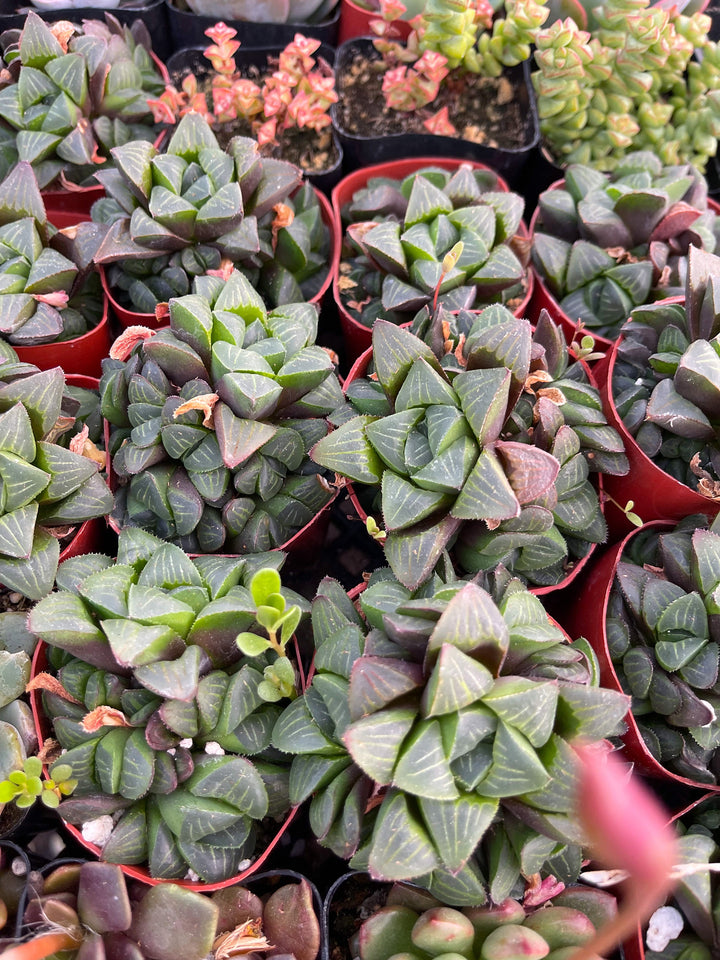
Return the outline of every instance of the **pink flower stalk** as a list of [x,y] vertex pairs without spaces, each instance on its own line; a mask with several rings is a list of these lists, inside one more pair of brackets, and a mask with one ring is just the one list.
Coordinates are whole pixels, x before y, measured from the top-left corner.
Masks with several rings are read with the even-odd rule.
[[676,835],[669,823],[669,818],[655,797],[638,778],[628,776],[628,768],[613,755],[606,743],[592,745],[578,744],[575,749],[579,762],[579,788],[576,800],[578,818],[589,840],[590,850],[596,858],[608,867],[625,870],[629,875],[621,907],[613,922],[600,929],[593,938],[575,952],[570,960],[588,960],[611,949],[631,932],[665,900],[673,885],[671,872],[678,859]]

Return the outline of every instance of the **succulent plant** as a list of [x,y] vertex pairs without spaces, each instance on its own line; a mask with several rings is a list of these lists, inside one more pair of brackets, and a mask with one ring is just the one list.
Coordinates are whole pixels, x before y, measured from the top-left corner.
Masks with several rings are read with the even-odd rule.
[[593,686],[585,644],[570,645],[535,597],[505,571],[492,583],[493,595],[476,583],[458,581],[444,565],[419,589],[411,592],[383,569],[373,573],[356,609],[337,581],[324,579],[311,606],[316,672],[305,694],[286,707],[271,736],[274,746],[293,755],[289,792],[293,804],[311,797],[309,823],[321,843],[378,879],[416,879],[448,904],[474,904],[505,899],[521,878],[544,870],[573,880],[580,868],[580,833],[573,818],[574,762],[568,740],[580,735],[599,739],[616,731],[629,703],[623,695]]
[[310,455],[318,463],[380,493],[380,508],[386,533],[384,544],[386,558],[399,580],[413,590],[428,576],[444,548],[454,546],[456,559],[467,571],[490,570],[501,562],[536,584],[554,584],[566,576],[570,564],[607,536],[597,493],[588,479],[590,467],[616,473],[628,472],[621,439],[606,423],[597,391],[588,384],[581,364],[571,365],[565,340],[546,315],[534,337],[529,323],[496,304],[475,315],[461,311],[456,318],[440,313],[428,324],[421,319],[418,328],[432,345],[382,319],[376,322],[373,333],[374,380],[361,380],[345,387],[351,406],[332,415],[339,427],[316,444]]
[[604,891],[578,885],[535,909],[524,906],[520,901],[509,898],[496,906],[457,909],[439,903],[422,910],[416,893],[404,889],[397,883],[388,894],[388,904],[364,920],[354,940],[359,960],[390,960],[390,956],[426,954],[432,957],[450,955],[468,960],[500,960],[520,956],[535,960],[548,956],[554,960],[558,960],[589,941],[599,926],[611,920],[617,912],[616,898]]
[[717,430],[720,375],[720,258],[691,247],[683,303],[663,302],[636,307],[623,331],[623,338],[618,345],[612,380],[612,394],[618,414],[642,451],[665,472],[708,498],[716,497],[720,475],[720,436]]
[[660,533],[655,529],[642,530],[632,537],[619,563],[607,613],[606,630],[610,654],[624,690],[633,696],[632,711],[645,744],[658,761],[675,773],[702,783],[717,784],[720,776],[720,724],[716,718],[720,708],[720,686],[718,682],[719,642],[714,605],[720,579],[715,573],[720,555],[720,535],[717,520],[708,528],[705,517],[687,517],[668,532]]
[[[33,757],[37,747],[37,738],[30,708],[22,697],[30,677],[31,659],[35,645],[35,639],[27,630],[25,624],[26,615],[21,612],[6,612],[0,615],[0,782],[22,769],[27,759]],[[0,795],[0,813],[8,801]]]
[[678,830],[679,864],[695,864],[695,872],[680,877],[673,891],[673,899],[670,904],[660,908],[650,919],[645,931],[646,957],[650,960],[676,960],[680,957],[690,960],[711,960],[720,940],[720,932],[717,927],[718,884],[710,865],[717,862],[719,852],[717,844],[719,822],[717,802],[709,797],[690,812],[683,815],[676,825]]
[[[520,196],[499,189],[497,176],[489,170],[476,170],[464,163],[454,173],[428,166],[399,181],[381,177],[371,179],[341,211],[346,228],[339,283],[343,304],[353,318],[368,327],[379,317],[399,323],[409,322],[421,307],[436,300],[448,309],[477,307],[496,302],[508,303],[525,294],[527,245],[520,233],[524,202]],[[444,270],[443,259],[460,241],[463,250],[451,270]]]
[[94,185],[93,173],[107,161],[109,148],[129,140],[154,139],[152,115],[146,99],[162,92],[164,85],[147,48],[135,38],[148,38],[142,23],[132,29],[123,26],[109,13],[104,23],[92,19],[70,29],[66,21],[47,25],[34,11],[29,13],[21,33],[10,31],[2,35],[5,67],[0,78],[0,117],[5,125],[0,136],[0,170],[4,176],[18,160],[32,163],[41,188],[69,183]]
[[710,21],[704,13],[687,16],[676,7],[664,8],[645,0],[611,0],[593,7],[588,31],[581,28],[571,17],[555,21],[535,34],[537,70],[532,76],[537,96],[541,134],[554,157],[562,164],[579,163],[610,171],[633,149],[652,150],[664,164],[692,163],[704,172],[707,159],[715,155],[720,127],[720,102],[717,79],[720,68],[720,47],[708,37]]
[[320,22],[333,14],[338,0],[265,0],[260,9],[250,0],[223,0],[222,5],[216,0],[190,0],[188,7],[196,13],[217,18],[221,16],[233,20],[248,20],[252,22],[287,23],[295,24]]
[[73,797],[62,802],[60,812],[69,822],[83,824],[105,817],[110,835],[101,843],[103,859],[114,863],[148,863],[152,877],[183,878],[189,869],[206,881],[219,881],[237,873],[239,863],[254,853],[255,822],[287,811],[287,764],[269,749],[271,730],[282,709],[274,701],[297,695],[297,677],[277,695],[278,681],[286,678],[278,663],[286,657],[283,644],[245,656],[250,647],[245,638],[255,623],[270,623],[274,632],[282,618],[295,625],[305,601],[281,587],[276,570],[285,556],[274,552],[251,560],[208,556],[192,560],[179,548],[135,528],[120,533],[117,560],[96,553],[65,561],[58,570],[57,590],[36,604],[28,617],[29,630],[51,647],[49,654],[57,681],[34,680],[44,692],[44,703],[66,764],[80,784]]
[[614,339],[634,307],[660,298],[683,293],[687,272],[687,258],[690,245],[715,252],[719,229],[715,213],[707,204],[707,183],[690,164],[665,166],[649,151],[630,154],[607,176],[588,166],[573,163],[566,169],[564,186],[540,194],[538,219],[533,238],[532,256],[535,267],[565,313],[593,333]]
[[[226,282],[216,276],[196,279],[195,293],[169,301],[170,328],[154,334],[140,327],[140,340],[126,360],[106,359],[101,382],[102,413],[110,423],[113,468],[123,485],[117,490],[115,514],[122,524],[142,526],[193,551],[242,553],[269,549],[287,541],[330,500],[334,492],[308,458],[307,450],[328,431],[326,416],[343,400],[329,353],[314,345],[318,316],[316,306],[307,303],[289,304],[267,313],[260,297],[237,270]],[[128,344],[131,348],[135,334],[130,330]]]
[[276,944],[282,947],[292,943],[293,932],[298,946],[295,960],[314,960],[319,950],[319,927],[308,882],[285,883],[272,892],[264,903],[247,887],[233,886],[207,895],[170,883],[147,887],[129,886],[118,865],[92,862],[60,864],[34,886],[24,917],[32,936],[9,951],[8,960],[40,960],[59,951],[70,960],[90,954],[103,956],[119,948],[139,960],[200,960],[209,955],[220,957],[234,955],[224,952],[228,943],[244,952],[269,949],[270,943],[263,933],[271,931]]
[[261,156],[256,140],[235,136],[224,152],[207,122],[199,113],[188,113],[180,121],[163,154],[144,141],[133,141],[111,150],[114,168],[97,174],[108,195],[93,205],[92,216],[106,231],[95,262],[112,265],[108,272],[110,285],[133,310],[154,313],[157,304],[190,292],[193,278],[234,266],[241,270],[270,306],[312,299],[328,274],[329,230],[323,222],[319,203],[310,183],[302,184],[302,171],[287,162]]
[[21,769],[12,771],[5,780],[0,781],[0,803],[14,802],[19,809],[31,807],[39,798],[46,807],[56,808],[63,796],[70,796],[78,782],[71,778],[72,770],[70,766],[60,763],[53,764],[47,779],[42,779],[42,762],[36,755],[25,759]]
[[33,600],[40,599],[52,589],[59,558],[59,536],[65,535],[71,527],[91,518],[105,516],[112,508],[113,498],[94,461],[58,444],[55,439],[58,420],[63,412],[65,377],[60,366],[44,372],[29,364],[19,362],[11,347],[2,345],[0,371],[0,472],[3,480],[3,505],[0,520],[0,582]]
[[99,323],[103,314],[103,297],[99,278],[92,265],[93,239],[87,244],[87,236],[73,228],[58,233],[48,222],[44,205],[32,166],[24,161],[17,164],[0,185],[0,336],[17,347],[61,341],[84,335]]

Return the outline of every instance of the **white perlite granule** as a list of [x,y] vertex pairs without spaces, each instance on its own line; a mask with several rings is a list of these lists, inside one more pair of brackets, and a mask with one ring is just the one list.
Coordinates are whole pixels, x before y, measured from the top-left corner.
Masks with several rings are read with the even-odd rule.
[[193,742],[192,738],[186,738],[182,740],[178,745],[179,747],[188,749],[193,747]]
[[221,756],[225,756],[225,750],[217,742],[211,741],[206,743],[204,749],[206,754],[210,755]]
[[649,921],[646,937],[646,944],[649,950],[660,952],[666,948],[670,941],[676,939],[682,931],[684,923],[681,913],[675,908],[670,906],[663,906],[654,912]]
[[104,815],[82,824],[81,831],[84,840],[102,847],[108,841],[114,825],[113,818],[109,815]]
[[11,867],[11,871],[13,875],[18,876],[24,876],[27,871],[27,867],[25,863],[22,858],[18,857],[12,860]]

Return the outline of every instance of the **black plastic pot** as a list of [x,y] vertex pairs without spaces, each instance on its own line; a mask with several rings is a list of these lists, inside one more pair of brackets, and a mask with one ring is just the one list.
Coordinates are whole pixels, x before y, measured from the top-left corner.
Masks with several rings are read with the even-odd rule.
[[[519,148],[497,148],[454,137],[423,133],[411,134],[401,133],[378,137],[363,137],[348,132],[339,123],[337,105],[331,107],[331,114],[344,154],[344,169],[346,173],[362,167],[387,161],[416,156],[440,156],[478,161],[490,167],[507,181],[510,187],[521,192],[526,167],[531,159],[534,161],[539,142],[539,123],[534,93],[530,79],[529,62],[507,69],[504,74],[516,89],[525,123],[525,144]],[[379,55],[375,52],[371,37],[349,39],[338,48],[336,56],[336,85],[339,96],[343,98],[343,78],[356,56],[377,59]]]
[[[296,33],[315,38],[331,46],[336,46],[340,13],[339,6],[331,17],[316,23],[275,23],[235,20],[223,20],[237,31],[237,37],[244,49],[271,46],[283,46],[292,41]],[[182,9],[170,0],[161,0],[165,4],[169,27],[170,40],[174,51],[190,46],[209,43],[204,32],[219,20],[225,18],[197,14],[188,9]]]
[[6,840],[0,840],[0,853],[2,857],[2,871],[10,870],[10,862],[18,857],[22,862],[25,872],[17,878],[17,901],[13,903],[14,911],[9,917],[7,925],[0,933],[0,953],[4,944],[8,945],[15,941],[21,936],[23,916],[27,899],[27,890],[31,867],[27,854],[18,846],[14,843]]
[[[186,73],[192,73],[199,77],[208,72],[208,62],[202,52],[205,47],[193,46],[178,50],[167,60],[167,68],[172,81],[177,87]],[[333,130],[333,136],[339,159],[330,169],[317,173],[306,172],[306,176],[316,188],[328,194],[343,176],[343,151],[337,136]],[[250,49],[240,48],[235,57],[237,65],[240,70],[245,66],[257,67],[260,71],[266,68],[270,57],[278,57],[284,45],[258,47]],[[315,56],[324,58],[332,66],[335,61],[335,49],[322,42]]]
[[36,9],[28,5],[17,4],[17,0],[0,0],[0,32],[23,27],[28,9],[33,9],[46,21],[51,23],[60,20],[69,20],[73,22],[81,22],[86,19],[103,19],[104,13],[109,12],[122,23],[130,26],[134,20],[141,19],[150,34],[153,44],[153,51],[162,60],[166,59],[173,50],[168,29],[166,10],[164,0],[128,0],[120,7],[108,10],[92,7],[64,7],[52,10]]

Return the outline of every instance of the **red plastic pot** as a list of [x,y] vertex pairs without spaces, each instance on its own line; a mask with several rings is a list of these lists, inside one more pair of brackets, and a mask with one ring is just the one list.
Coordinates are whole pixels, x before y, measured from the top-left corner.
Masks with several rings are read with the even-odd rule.
[[[381,18],[378,10],[370,10],[356,3],[352,0],[341,0],[339,30],[337,42],[338,47],[344,42],[355,37],[371,35],[370,20]],[[397,31],[398,39],[406,41],[412,29],[408,20],[395,20],[391,23]]]
[[[342,179],[332,191],[331,197],[333,213],[340,245],[343,237],[341,214],[342,207],[351,200],[355,192],[365,187],[369,179],[380,176],[401,179],[427,166],[436,166],[451,171],[456,171],[461,164],[470,164],[474,169],[489,170],[487,166],[479,162],[445,157],[420,157],[390,161],[362,168],[351,173]],[[355,320],[343,305],[339,288],[339,268],[341,256],[339,249],[333,281],[333,295],[340,319],[347,362],[352,363],[372,345],[372,330]],[[528,287],[522,301],[514,311],[516,317],[526,316],[533,292],[533,273],[528,269]],[[498,190],[509,191],[507,183],[498,176]],[[526,225],[521,223],[521,235],[529,236]]]
[[108,354],[112,340],[108,316],[108,301],[104,296],[102,317],[97,326],[82,336],[65,341],[29,346],[13,346],[15,351],[21,361],[34,364],[41,370],[47,370],[60,365],[67,374],[79,374],[97,378],[101,373],[101,362]]
[[[334,280],[340,260],[340,253],[341,235],[338,229],[331,205],[327,197],[321,191],[314,189],[320,205],[322,218],[330,233],[330,250],[327,274],[319,291],[309,302],[320,305]],[[114,296],[108,282],[104,268],[99,266],[101,282],[113,313],[123,328],[136,325],[143,326],[153,329],[159,329],[167,324],[165,320],[159,321],[154,314],[137,312],[126,308],[120,305]]]
[[[629,473],[625,477],[609,476],[605,477],[605,489],[610,499],[605,506],[612,536],[623,536],[633,528],[621,508],[629,501],[634,501],[633,510],[645,521],[660,519],[677,520],[689,515],[701,513],[712,519],[720,510],[720,501],[710,500],[666,473],[645,454],[625,427],[617,411],[612,393],[612,380],[620,339],[611,348],[609,354],[595,367],[604,411],[610,425],[616,429],[622,438],[630,465]],[[683,302],[683,298],[668,298],[668,302]]]
[[105,196],[105,188],[101,184],[89,186],[60,189],[42,190],[42,198],[47,210],[61,211],[68,214],[83,215],[83,219],[89,219],[91,206],[99,199]]
[[[610,596],[618,564],[628,543],[639,531],[671,529],[674,525],[672,521],[657,519],[636,528],[619,542],[606,549],[589,568],[577,593],[577,599],[563,615],[563,623],[572,635],[583,635],[591,644],[598,658],[602,686],[622,692],[622,688],[609,651],[605,626]],[[715,793],[720,792],[720,785],[713,787],[673,773],[661,765],[652,755],[645,744],[634,717],[629,710],[625,718],[628,729],[622,738],[627,758],[648,776]]]

